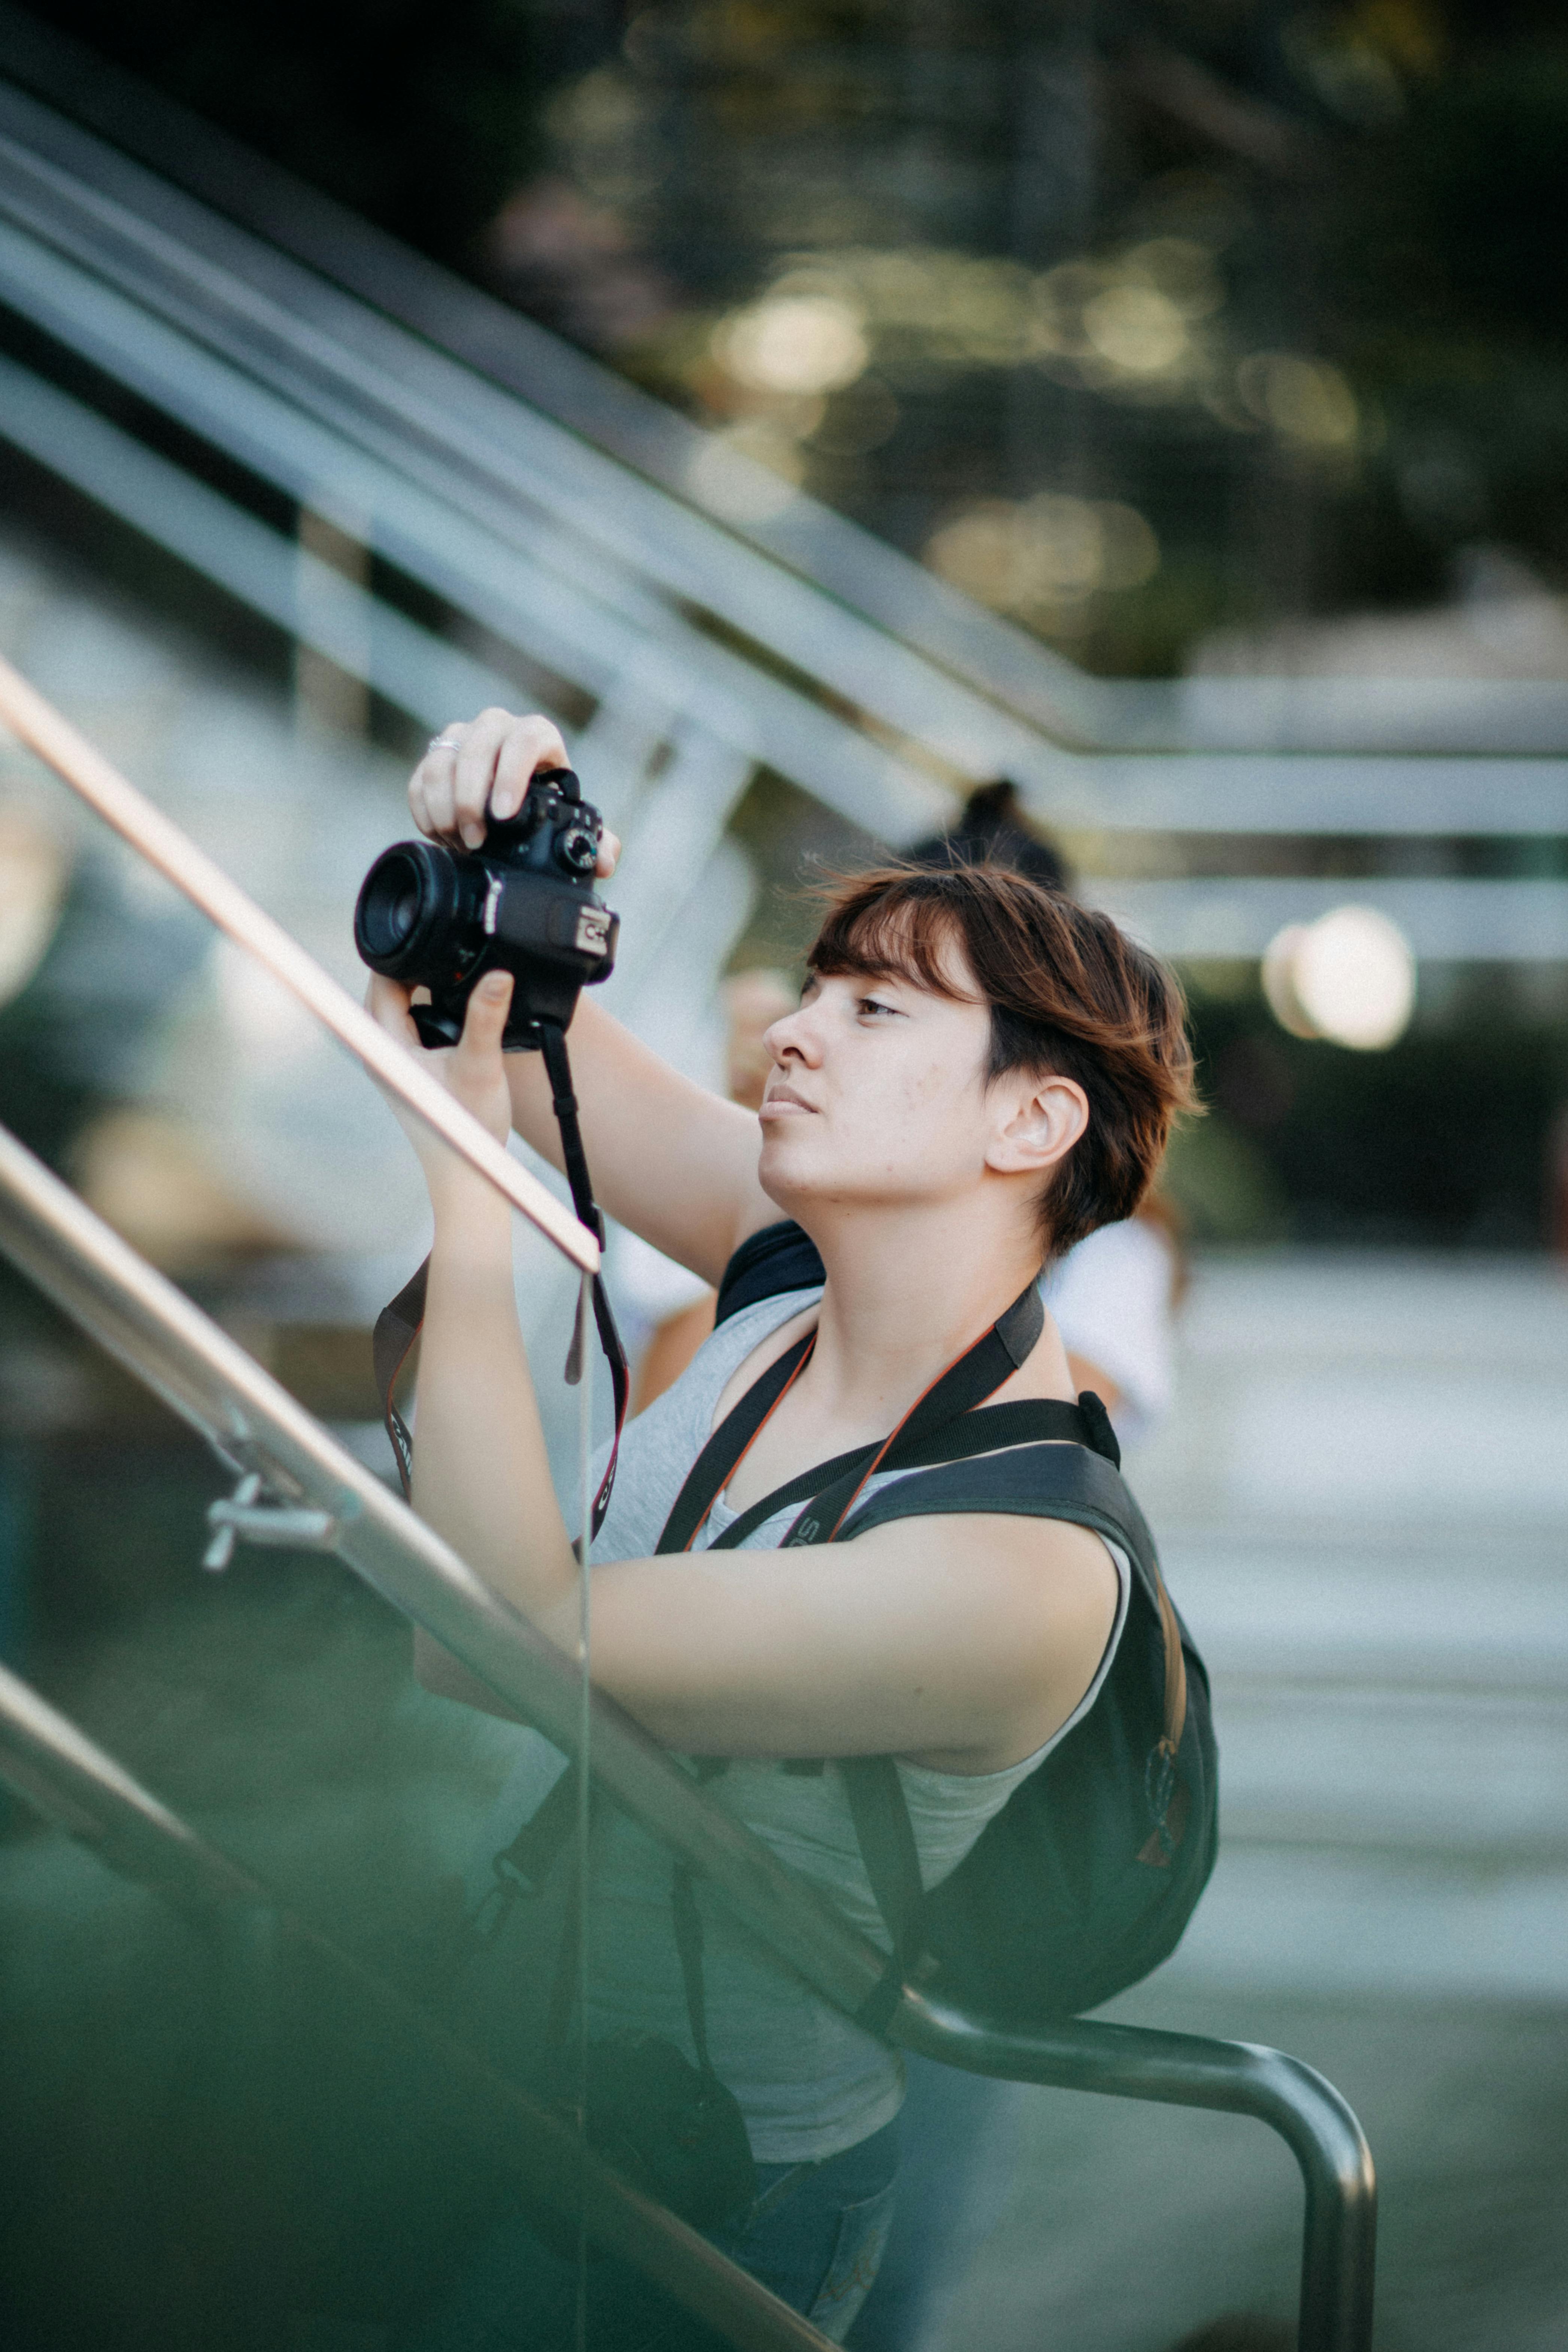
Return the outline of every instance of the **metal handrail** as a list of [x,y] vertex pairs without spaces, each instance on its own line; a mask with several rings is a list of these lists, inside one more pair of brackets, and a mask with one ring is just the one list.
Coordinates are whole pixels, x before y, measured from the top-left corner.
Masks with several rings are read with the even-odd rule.
[[581,1271],[596,1272],[600,1250],[593,1234],[487,1132],[419,1063],[174,824],[144,797],[10,665],[0,658],[0,719],[150,864],[295,996],[305,1010],[353,1054],[370,1076],[489,1181]]
[[[503,413],[480,453],[466,449],[460,466],[428,447],[433,397],[408,416],[409,393],[395,378],[396,410],[328,394],[279,355],[213,349],[214,307],[198,332],[195,289],[171,325],[139,286],[117,289],[113,253],[100,256],[88,237],[50,240],[7,199],[8,160],[1,141],[0,299],[290,500],[351,515],[381,555],[465,615],[599,700],[633,667],[650,703],[680,711],[755,755],[765,741],[783,773],[861,825],[910,837],[941,820],[948,796],[916,763],[800,688],[714,640],[649,588],[595,524],[596,513],[617,506],[610,486],[576,485],[567,511],[552,513],[539,494],[552,480],[552,451],[508,453]],[[300,637],[332,622],[331,604],[297,595],[294,543],[204,484],[175,497],[138,494],[138,477],[180,483],[180,469],[77,398],[8,362],[0,426],[43,464]],[[484,665],[323,565],[321,585],[351,621],[321,647],[395,704],[443,725],[458,709],[514,696],[516,683],[491,670],[476,700],[468,680],[484,678]],[[258,550],[287,577],[268,592]],[[180,512],[205,509],[199,531],[179,530]],[[433,668],[453,672],[432,706]]]
[[[202,1433],[232,1467],[260,1475],[269,1500],[314,1506],[323,1517],[316,1538],[569,1755],[578,1745],[580,1692],[574,1665],[490,1590],[174,1286],[156,1274],[20,1145],[0,1129],[0,1245],[59,1306]],[[1351,2109],[1324,2079],[1279,2052],[1084,2020],[1019,2033],[906,1988],[888,2030],[904,2046],[971,2071],[1048,2085],[1255,2116],[1288,2141],[1306,2186],[1299,2352],[1370,2352],[1375,2201],[1371,2155]],[[854,2016],[882,1978],[885,1958],[678,1767],[615,1703],[595,1693],[591,1709],[594,1777],[633,1817],[716,1885],[734,1915],[833,2005]]]
[[406,1998],[287,1909],[272,1892],[202,1838],[22,1679],[0,1665],[0,1780],[99,1855],[107,1866],[135,1882],[216,1937],[221,1960],[230,1951],[245,1964],[243,2032],[256,2034],[257,1965],[273,1979],[289,1955],[309,1958],[332,1988],[344,1991],[394,2053],[435,2063],[463,2097],[464,2129],[499,2172],[515,2174],[529,2193],[574,2219],[582,2198],[591,2237],[669,2292],[691,2315],[717,2328],[740,2352],[825,2352],[826,2338],[685,2223],[633,2189],[586,2150],[559,2113],[498,2076]]
[[[412,415],[445,394],[453,449],[479,427],[498,438],[497,461],[531,442],[558,478],[539,490],[619,482],[618,511],[594,519],[607,542],[636,551],[638,568],[676,593],[710,606],[839,692],[866,697],[895,726],[903,726],[910,702],[921,714],[917,732],[940,722],[969,733],[995,728],[999,740],[1083,734],[1064,706],[1103,700],[1106,690],[855,526],[817,507],[825,530],[855,551],[870,596],[811,576],[812,567],[703,510],[700,495],[681,480],[710,439],[690,425],[674,424],[685,463],[658,469],[584,436],[567,409],[531,397],[528,387],[437,347],[373,297],[374,309],[332,269],[299,260],[214,211],[23,94],[14,82],[0,106],[0,121],[92,194],[95,209],[122,224],[111,272],[129,271],[151,302],[179,317],[182,275],[205,279],[207,340],[233,350],[236,333],[262,370],[286,340],[315,345],[307,400],[334,373],[325,352],[357,360],[358,392],[391,363],[375,402],[396,396],[395,377],[405,379]],[[989,684],[975,687],[952,659],[952,644],[976,633],[996,637],[1035,677],[1016,710]],[[224,279],[249,289],[245,300],[213,299]]]

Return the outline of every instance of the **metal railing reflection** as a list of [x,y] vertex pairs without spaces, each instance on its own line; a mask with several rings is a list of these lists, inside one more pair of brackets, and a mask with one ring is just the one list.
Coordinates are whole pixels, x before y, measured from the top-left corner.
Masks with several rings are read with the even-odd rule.
[[[150,1385],[237,1470],[259,1476],[266,1501],[325,1515],[314,1536],[568,1754],[577,1750],[579,1691],[576,1671],[177,1290],[150,1268],[13,1139],[0,1131],[0,1245],[58,1306]],[[1369,2149],[1346,2102],[1311,2069],[1268,2049],[1085,2021],[1017,2034],[906,1989],[889,2031],[903,2045],[969,2070],[1032,2083],[1254,2116],[1285,2138],[1302,2170],[1306,2198],[1299,2343],[1301,2352],[1369,2352],[1376,2200]],[[594,1779],[641,1824],[721,1888],[734,1913],[826,1999],[853,2015],[881,1978],[882,1956],[785,1870],[762,1843],[708,1796],[612,1702],[596,1696],[591,1711]]]
[[660,2285],[742,2352],[820,2352],[827,2339],[682,2222],[642,2196],[580,2147],[574,2130],[554,2111],[488,2071],[461,2043],[383,1980],[277,1903],[270,1892],[195,1833],[28,1685],[0,1666],[0,1780],[97,1853],[106,1865],[167,1902],[212,1939],[221,2032],[236,2048],[245,2078],[266,2096],[268,2075],[279,2061],[268,2026],[277,1979],[301,1964],[353,2006],[391,2060],[433,2062],[461,2101],[464,2133],[489,2164],[523,2193],[574,2219],[581,2192],[592,2239]]

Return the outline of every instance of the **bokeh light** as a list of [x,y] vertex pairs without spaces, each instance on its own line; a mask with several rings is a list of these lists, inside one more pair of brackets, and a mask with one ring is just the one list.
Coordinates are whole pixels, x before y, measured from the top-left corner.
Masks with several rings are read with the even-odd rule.
[[789,394],[822,394],[849,386],[865,372],[870,354],[860,315],[845,299],[829,293],[774,295],[731,316],[715,331],[712,350],[734,380],[759,392]]
[[1286,441],[1311,449],[1347,449],[1355,444],[1359,415],[1354,394],[1342,371],[1326,362],[1277,351],[1251,353],[1238,364],[1236,386],[1245,407],[1260,422],[1270,425]]
[[1396,924],[1380,911],[1364,906],[1346,904],[1308,925],[1287,926],[1271,942],[1263,961],[1263,990],[1276,1017],[1289,1033],[1363,1051],[1382,1050],[1394,1044],[1407,1027],[1416,1002],[1416,966],[1411,948]]
[[942,525],[928,542],[924,559],[940,575],[993,608],[1023,616],[1084,603],[1095,593],[1140,586],[1159,569],[1159,540],[1144,517],[1125,503],[1044,492],[1021,503],[992,499],[973,503]]
[[1124,282],[1110,285],[1083,306],[1083,328],[1091,346],[1115,365],[1135,374],[1165,373],[1181,360],[1187,343],[1187,327],[1178,305],[1154,288]]

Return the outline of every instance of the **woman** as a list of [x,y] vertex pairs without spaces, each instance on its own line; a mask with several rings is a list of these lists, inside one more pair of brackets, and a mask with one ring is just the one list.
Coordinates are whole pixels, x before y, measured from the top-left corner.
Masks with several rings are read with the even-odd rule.
[[[833,1549],[777,1549],[797,1510],[774,1512],[735,1551],[705,1551],[738,1515],[818,1463],[879,1439],[1037,1283],[1043,1260],[1138,1206],[1192,1080],[1176,985],[1107,919],[1005,872],[969,869],[867,876],[835,894],[798,1008],[768,1032],[771,1074],[756,1117],[679,1078],[584,997],[571,1035],[586,1146],[608,1212],[716,1286],[737,1247],[782,1218],[797,1221],[818,1250],[826,1280],[748,1305],[723,1321],[679,1382],[628,1429],[616,1496],[595,1554],[593,1676],[669,1748],[729,1761],[713,1791],[885,1948],[838,1775],[791,1768],[852,1753],[896,1755],[928,1885],[956,1866],[986,1822],[1090,1703],[1106,1675],[1127,1605],[1128,1563],[1079,1526],[1006,1516],[908,1518]],[[834,2339],[842,2340],[871,2280],[892,2208],[901,2076],[898,2056],[760,1953],[702,1889],[709,2038],[717,2072],[742,2104],[762,2190],[715,2238]],[[415,1505],[484,1578],[567,1651],[576,1643],[575,1560],[552,1488],[533,1390],[513,1307],[508,1206],[443,1149],[420,1141],[436,1217],[420,1372]],[[614,1815],[600,1822],[590,1883],[594,2034],[632,2024],[689,2047],[687,2006],[670,1921],[668,1860]],[[553,726],[492,711],[433,745],[410,788],[416,820],[436,836],[475,845],[487,812],[512,814],[536,770],[567,762]],[[548,1083],[536,1058],[500,1053],[511,982],[493,974],[473,992],[461,1045],[432,1058],[453,1093],[500,1139],[511,1126],[545,1152],[554,1141]],[[422,2342],[542,2345],[569,2305],[549,2257],[513,2230],[493,2244]],[[667,1517],[711,1429],[808,1330],[816,1344],[731,1475],[689,1551],[654,1557]],[[1050,1319],[991,1402],[1073,1398],[1067,1355]],[[625,2343],[655,2344],[669,2316],[600,2269],[595,2287]],[[433,1687],[485,1703],[460,1668],[424,1644],[420,1673]],[[415,1044],[406,991],[377,980],[371,1002],[388,1028]]]

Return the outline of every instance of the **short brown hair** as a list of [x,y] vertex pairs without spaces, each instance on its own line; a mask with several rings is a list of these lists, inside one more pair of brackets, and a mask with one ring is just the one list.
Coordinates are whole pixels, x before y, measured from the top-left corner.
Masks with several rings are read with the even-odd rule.
[[826,889],[826,913],[806,964],[821,975],[858,972],[911,980],[942,995],[954,993],[943,950],[960,947],[992,1015],[988,1081],[1015,1069],[1069,1078],[1083,1087],[1090,1109],[1088,1129],[1053,1174],[1039,1204],[1049,1255],[1061,1254],[1097,1227],[1132,1216],[1154,1179],[1176,1116],[1196,1106],[1181,985],[1163,962],[1129,939],[1110,918],[1000,865],[961,863],[938,871],[894,864],[836,881]]

